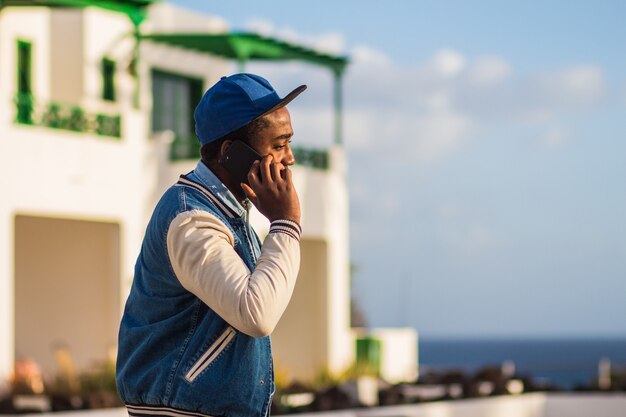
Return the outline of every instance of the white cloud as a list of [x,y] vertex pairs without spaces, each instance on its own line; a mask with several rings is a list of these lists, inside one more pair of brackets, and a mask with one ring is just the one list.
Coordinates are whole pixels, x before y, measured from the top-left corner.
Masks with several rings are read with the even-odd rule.
[[596,66],[582,66],[565,70],[562,74],[563,86],[565,90],[582,97],[594,99],[601,95],[604,91],[604,84],[602,70]]
[[431,64],[436,71],[441,75],[445,77],[454,77],[463,71],[466,66],[466,60],[461,54],[456,51],[449,49],[442,49],[433,56]]
[[558,148],[562,146],[568,139],[568,135],[566,131],[559,127],[553,127],[546,131],[541,137],[541,141],[546,147],[551,148]]
[[563,108],[568,108],[586,106],[595,103],[605,95],[606,91],[604,78],[602,69],[596,66],[589,65],[567,68],[559,71],[538,75],[534,87],[536,89],[535,94],[544,98],[550,106]]
[[275,37],[287,42],[301,45],[305,45],[321,53],[344,55],[346,46],[345,39],[341,33],[335,32],[331,32],[315,35],[306,35],[301,33],[290,27],[277,28],[273,23],[264,19],[254,18],[247,21],[244,27],[248,30],[264,36],[270,36]]
[[467,113],[459,110],[455,101],[455,86],[452,78],[465,68],[465,59],[459,54],[450,50],[442,50],[436,53],[431,60],[416,68],[405,68],[395,65],[385,54],[370,48],[360,47],[353,55],[354,59],[347,76],[345,89],[347,102],[345,111],[346,143],[351,147],[359,149],[378,149],[380,143],[401,147],[404,151],[402,158],[429,161],[435,160],[463,146],[475,131],[474,123]]
[[492,85],[503,81],[510,77],[512,72],[510,64],[501,58],[494,56],[478,58],[476,61],[472,63],[468,71],[469,72],[468,77],[471,82],[480,85]]
[[369,149],[376,141],[377,135],[373,133],[376,128],[376,119],[369,111],[356,109],[344,113],[344,130],[348,133],[346,136],[346,143],[350,149],[359,150]]
[[459,148],[468,140],[472,130],[472,122],[469,117],[459,113],[447,112],[437,112],[429,114],[416,121],[413,125],[415,129],[415,148],[416,152],[415,156],[423,160],[435,160]]
[[515,75],[512,69],[506,71],[503,66],[500,73],[500,78],[498,82],[478,83],[472,69],[468,71],[467,83],[460,82],[455,85],[456,104],[461,111],[465,111],[483,127],[499,123],[509,123],[513,125],[549,125],[562,116],[594,107],[607,97],[604,76],[600,68],[592,66],[576,66],[555,71],[541,72],[531,74]]
[[300,44],[310,46],[308,38],[294,29],[289,27],[280,28],[275,30],[275,31],[272,35],[287,42],[296,44]]
[[345,53],[346,45],[345,38],[339,33],[334,33],[326,33],[319,36],[311,39],[312,44],[314,49],[321,52],[329,54],[341,55]]
[[330,107],[316,107],[303,109],[294,105],[290,111],[294,130],[294,144],[310,147],[321,148],[329,146],[332,142],[333,138],[334,118],[333,109]]
[[[453,49],[440,49],[419,65],[410,67],[398,65],[383,51],[364,45],[357,45],[348,54],[351,60],[344,78],[344,137],[349,149],[381,152],[379,144],[402,146],[402,158],[423,161],[436,161],[463,148],[479,133],[508,124],[511,129],[533,127],[547,132],[539,138],[546,146],[557,148],[567,141],[567,132],[554,128],[555,122],[572,113],[595,105],[607,95],[602,69],[592,65],[580,65],[553,71],[517,75],[508,61],[499,56],[485,56],[470,60]],[[332,142],[332,129],[320,131],[320,126],[333,126],[333,78],[331,72],[321,67],[301,64],[271,66],[267,63],[262,73],[272,79],[280,79],[279,92],[305,82],[310,88],[298,101],[297,112],[302,111],[298,118],[298,137],[308,136],[306,142],[325,146]],[[343,36],[330,33],[313,36],[305,36],[286,29],[278,31],[265,21],[251,22],[261,30],[277,33],[329,50],[345,48]]]
[[392,114],[384,113],[381,108],[380,111],[371,113],[361,110],[346,112],[346,138],[348,146],[355,149],[369,149],[377,151],[381,156],[385,156],[385,152],[396,153],[398,149],[402,149],[402,153],[393,158],[424,161],[431,161],[436,160],[462,146],[469,138],[473,131],[472,122],[464,115],[448,111],[444,111],[421,114],[412,114],[410,109]]
[[350,57],[353,65],[363,65],[386,66],[391,66],[392,64],[391,59],[383,52],[365,45],[358,45],[351,50]]
[[[604,81],[602,71],[594,66],[578,66],[552,72],[515,76],[511,64],[497,56],[482,57],[469,62],[459,53],[452,50],[440,50],[420,66],[409,68],[396,65],[383,53],[372,48],[360,47],[356,51],[346,81],[346,136],[348,145],[363,149],[378,143],[382,138],[387,141],[399,141],[414,153],[410,156],[423,160],[436,160],[463,147],[475,134],[505,122],[516,124],[546,125],[545,130],[560,116],[594,104],[604,96]],[[568,138],[564,132],[552,130],[542,139],[547,146],[558,147]]]
[[244,26],[246,30],[257,33],[263,36],[271,36],[275,30],[275,29],[272,23],[266,20],[258,18],[254,18],[247,21]]
[[426,104],[428,109],[435,112],[444,112],[448,109],[452,107],[453,102],[453,98],[450,91],[437,91],[431,94],[430,94],[425,97]]

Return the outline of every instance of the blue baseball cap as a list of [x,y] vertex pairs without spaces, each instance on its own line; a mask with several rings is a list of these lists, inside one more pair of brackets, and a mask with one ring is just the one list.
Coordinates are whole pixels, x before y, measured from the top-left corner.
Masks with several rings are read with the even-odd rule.
[[218,82],[206,91],[196,108],[194,114],[196,134],[202,145],[215,141],[255,120],[280,108],[285,106],[306,89],[306,85],[299,86],[281,99],[275,90],[266,79],[258,75],[246,73],[241,73],[221,78]]

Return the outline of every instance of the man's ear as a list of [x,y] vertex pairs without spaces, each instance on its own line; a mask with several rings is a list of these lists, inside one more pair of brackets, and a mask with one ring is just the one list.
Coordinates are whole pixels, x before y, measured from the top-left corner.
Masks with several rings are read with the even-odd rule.
[[218,161],[219,161],[228,149],[232,144],[233,141],[231,140],[225,140],[221,145],[219,150]]

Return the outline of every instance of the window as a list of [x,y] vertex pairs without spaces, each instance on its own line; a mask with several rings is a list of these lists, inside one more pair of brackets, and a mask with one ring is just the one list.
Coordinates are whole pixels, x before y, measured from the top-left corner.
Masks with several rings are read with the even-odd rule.
[[17,44],[17,121],[20,123],[33,124],[32,115],[33,108],[32,87],[32,76],[31,72],[32,62],[32,43],[18,39]]
[[31,93],[31,56],[32,44],[29,42],[18,40],[17,46],[18,48],[18,93]]
[[103,58],[101,64],[102,70],[103,82],[102,99],[109,101],[116,101],[115,75],[116,69],[116,62],[107,58]]
[[171,129],[175,134],[175,146],[180,157],[189,157],[198,152],[199,143],[195,137],[194,121],[193,112],[202,95],[203,84],[202,80],[156,70],[152,71],[152,90],[153,100],[152,125],[153,133]]

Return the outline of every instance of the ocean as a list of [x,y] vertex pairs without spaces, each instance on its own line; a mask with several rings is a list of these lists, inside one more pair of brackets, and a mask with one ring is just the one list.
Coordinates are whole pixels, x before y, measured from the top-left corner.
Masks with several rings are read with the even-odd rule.
[[506,361],[514,362],[517,375],[527,375],[562,389],[571,389],[581,385],[589,385],[597,378],[599,362],[604,358],[609,359],[614,367],[626,372],[626,338],[619,339],[431,339],[426,338],[419,341],[419,363],[421,372],[430,369],[434,370],[459,369],[472,373],[484,366],[500,365]]

